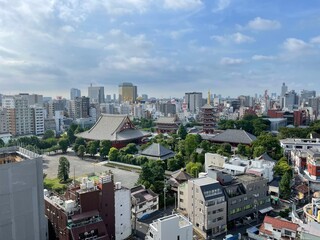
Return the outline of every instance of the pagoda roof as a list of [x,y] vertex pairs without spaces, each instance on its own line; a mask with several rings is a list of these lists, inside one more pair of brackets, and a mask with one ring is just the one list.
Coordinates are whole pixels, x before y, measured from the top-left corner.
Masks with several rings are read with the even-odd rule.
[[141,155],[148,157],[150,157],[154,159],[157,159],[164,160],[175,156],[174,152],[169,149],[165,148],[165,147],[158,143],[153,143],[143,151],[142,151]]
[[214,107],[213,106],[209,104],[205,104],[205,105],[200,108],[203,109],[213,109]]
[[127,115],[105,114],[101,114],[101,115],[95,124],[90,130],[77,134],[76,135],[77,137],[81,137],[85,139],[94,140],[102,140],[119,141],[123,141],[133,139],[141,138],[150,135],[147,133],[135,128]]

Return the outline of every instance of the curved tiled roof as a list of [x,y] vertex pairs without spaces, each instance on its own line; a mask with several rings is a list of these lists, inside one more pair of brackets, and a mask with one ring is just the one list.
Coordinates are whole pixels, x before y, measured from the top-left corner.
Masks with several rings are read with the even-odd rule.
[[151,145],[143,151],[142,151],[141,155],[145,156],[150,157],[158,158],[164,160],[166,159],[174,156],[174,152],[169,149],[165,148],[165,147],[158,143],[154,143]]
[[217,142],[234,143],[251,144],[256,138],[255,136],[243,130],[235,129],[228,129],[223,132],[213,137],[212,140],[213,141]]
[[77,137],[81,137],[85,139],[96,140],[105,140],[116,141],[127,140],[132,139],[141,138],[148,135],[148,134],[137,129],[133,126],[128,116],[126,115],[106,114],[102,114],[99,118],[95,124],[90,130],[77,134],[76,135]]

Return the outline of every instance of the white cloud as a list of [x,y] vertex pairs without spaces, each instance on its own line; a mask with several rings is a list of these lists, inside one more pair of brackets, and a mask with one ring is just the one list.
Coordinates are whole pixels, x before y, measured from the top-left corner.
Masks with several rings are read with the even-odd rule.
[[61,30],[68,33],[74,32],[75,30],[72,26],[68,25],[64,25],[66,26],[61,27]]
[[223,44],[225,44],[229,42],[232,42],[238,44],[254,42],[255,41],[254,38],[248,36],[238,32],[230,35],[224,35],[226,36],[215,35],[210,38],[214,40],[215,40]]
[[225,65],[236,65],[241,64],[245,62],[243,59],[239,58],[233,58],[225,57],[220,60],[220,64]]
[[277,58],[274,56],[260,55],[254,55],[253,57],[252,55],[252,60],[258,61],[263,60],[273,60]]
[[217,12],[222,11],[227,8],[228,8],[231,2],[230,0],[218,0],[216,6],[213,10],[213,12]]
[[232,38],[235,43],[241,44],[239,43],[244,43],[253,42],[254,40],[253,38],[245,35],[238,32],[234,34],[233,33]]
[[195,9],[201,7],[202,7],[203,4],[201,0],[164,0],[164,7],[169,9],[178,10],[190,10]]
[[320,44],[320,36],[319,36],[312,38],[310,41],[310,43],[316,44]]
[[284,49],[285,49],[290,52],[299,52],[310,48],[310,45],[308,44],[302,40],[294,38],[287,38],[283,44]]
[[194,30],[191,28],[186,28],[188,29],[184,29],[173,31],[170,32],[170,37],[175,40],[178,39],[184,35],[192,32]]
[[275,20],[264,19],[259,17],[256,17],[256,18],[250,21],[249,22],[247,26],[251,29],[256,30],[272,30],[279,29],[281,26],[280,22],[279,22]]

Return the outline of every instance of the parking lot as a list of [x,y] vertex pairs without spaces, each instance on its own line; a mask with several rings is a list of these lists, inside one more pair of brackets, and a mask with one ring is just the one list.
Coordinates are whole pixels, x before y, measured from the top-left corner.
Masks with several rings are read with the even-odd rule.
[[84,176],[88,174],[94,173],[98,174],[103,172],[107,172],[111,170],[114,176],[114,182],[121,182],[124,187],[130,188],[134,187],[134,186],[138,179],[139,175],[138,173],[122,170],[120,169],[103,166],[103,163],[98,160],[88,157],[81,159],[72,152],[71,151],[65,154],[47,155],[43,155],[43,166],[44,172],[48,178],[56,178],[57,176],[59,162],[59,158],[63,156],[69,160],[70,164],[70,170],[69,177],[72,178],[75,176],[76,178]]

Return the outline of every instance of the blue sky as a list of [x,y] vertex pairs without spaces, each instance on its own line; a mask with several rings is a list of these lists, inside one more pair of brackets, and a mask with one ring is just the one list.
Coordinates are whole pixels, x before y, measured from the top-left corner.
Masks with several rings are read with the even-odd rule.
[[230,96],[262,94],[266,90],[279,93],[282,82],[286,82],[290,89],[299,91],[303,89],[320,91],[320,1],[316,0],[270,0],[266,1],[252,0],[90,0],[0,0],[0,94],[12,94],[23,92],[38,93],[47,96],[69,96],[69,88],[76,87],[81,89],[83,95],[87,95],[87,87],[90,83],[104,86],[106,94],[118,93],[117,85],[122,82],[131,82],[138,86],[138,95],[145,93],[156,97],[183,96],[184,92],[193,91],[201,91],[206,92],[210,89],[214,93]]

